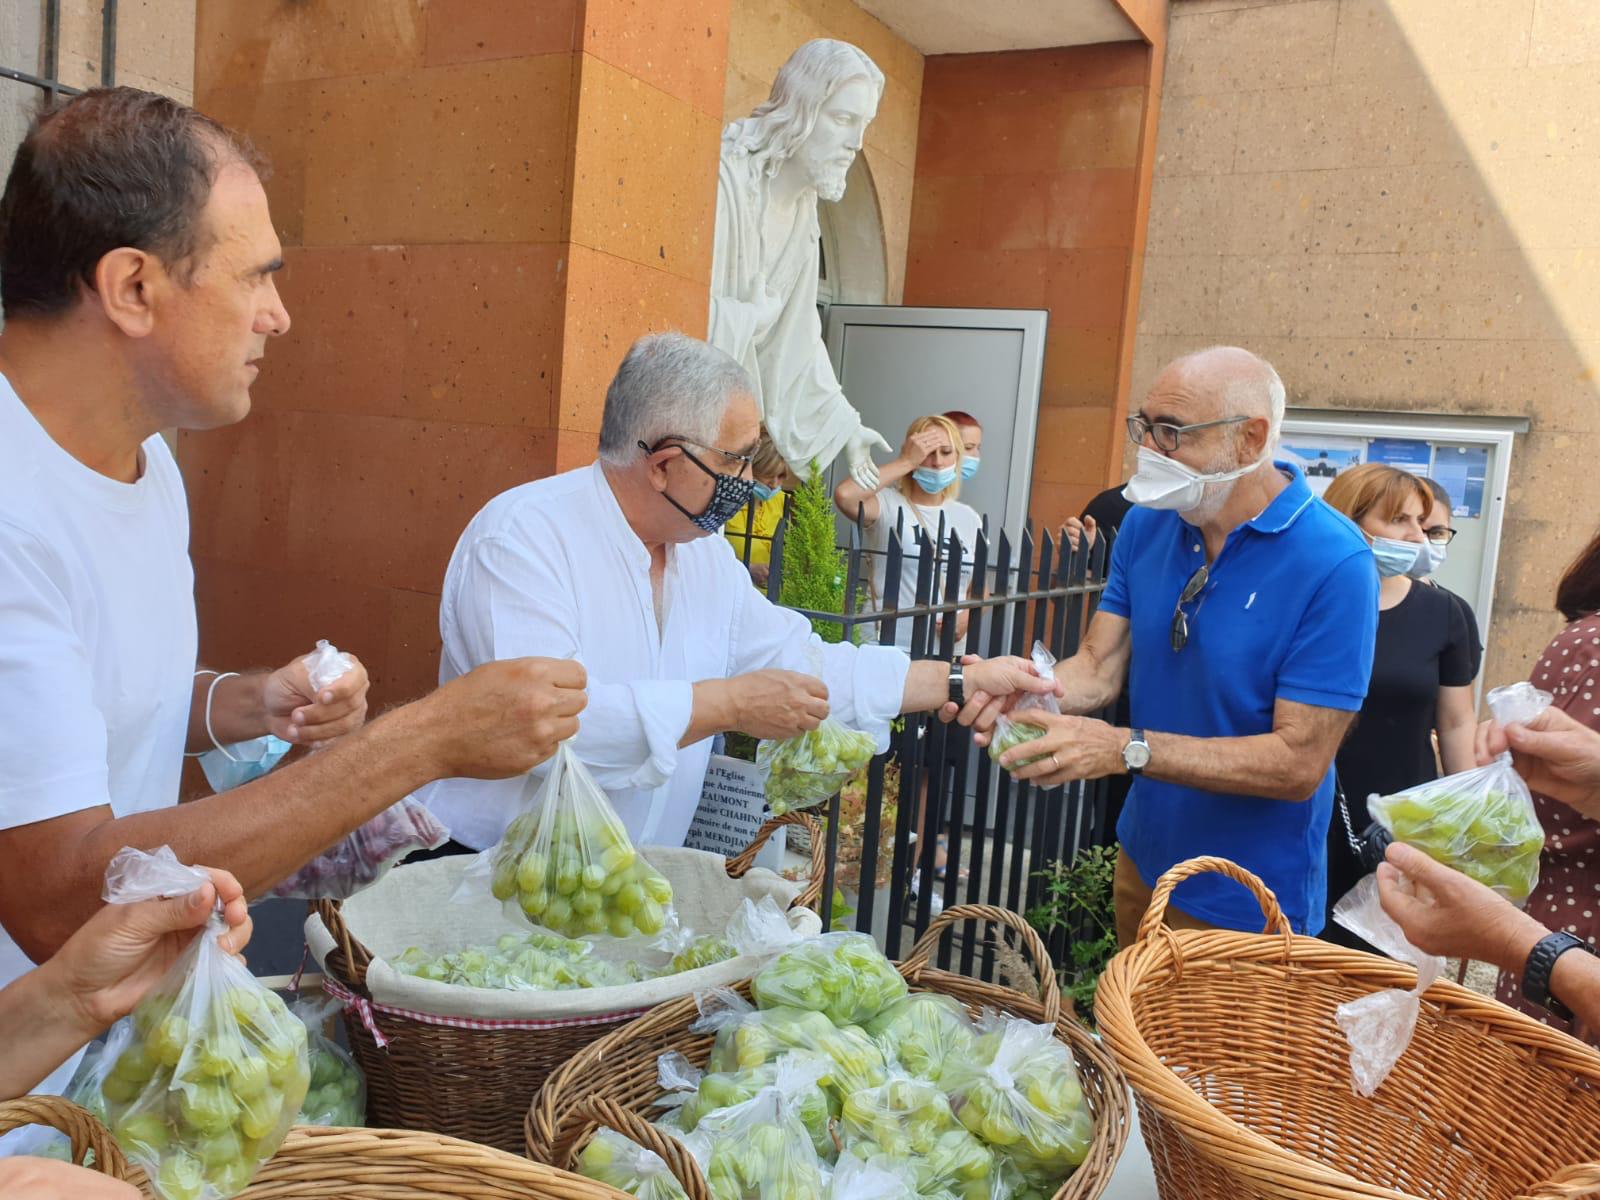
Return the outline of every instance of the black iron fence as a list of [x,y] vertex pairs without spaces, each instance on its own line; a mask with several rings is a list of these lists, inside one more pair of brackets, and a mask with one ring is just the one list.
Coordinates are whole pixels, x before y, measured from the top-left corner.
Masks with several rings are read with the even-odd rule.
[[[996,905],[1026,913],[1044,897],[1039,873],[1056,861],[1071,861],[1080,849],[1114,839],[1107,822],[1108,782],[1103,780],[1046,789],[1015,780],[972,743],[970,731],[927,714],[906,716],[887,753],[874,759],[847,812],[837,794],[826,806],[828,847],[823,920],[833,926],[835,889],[854,900],[854,927],[878,934],[891,958],[901,956],[941,908],[966,902]],[[882,549],[870,549],[859,519],[840,540],[844,597],[842,613],[797,609],[817,624],[836,624],[848,640],[909,645],[913,657],[952,660],[959,654],[1028,656],[1039,641],[1059,660],[1075,654],[1103,591],[1110,542],[1105,536],[1074,548],[1066,537],[1024,529],[1019,539],[982,534],[966,549],[942,521],[937,532],[891,530]],[[938,965],[985,977],[993,973],[992,947],[981,952],[969,941],[956,948],[947,939]],[[766,593],[776,601],[782,590],[786,517],[771,537]],[[1046,937],[1056,962],[1067,961],[1071,930],[1059,927]],[[914,604],[894,606],[881,601],[902,597],[901,579],[914,577]],[[963,566],[970,566],[972,585],[962,594]],[[842,829],[852,852],[840,857]]]

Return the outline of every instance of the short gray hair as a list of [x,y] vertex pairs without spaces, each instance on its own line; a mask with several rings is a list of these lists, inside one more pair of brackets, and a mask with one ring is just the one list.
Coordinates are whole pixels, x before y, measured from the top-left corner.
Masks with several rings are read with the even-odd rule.
[[737,395],[755,395],[749,374],[726,353],[704,342],[675,331],[643,336],[629,348],[607,391],[598,449],[599,459],[612,465],[625,465],[641,455],[638,443],[652,446],[669,436],[713,446],[728,403]]

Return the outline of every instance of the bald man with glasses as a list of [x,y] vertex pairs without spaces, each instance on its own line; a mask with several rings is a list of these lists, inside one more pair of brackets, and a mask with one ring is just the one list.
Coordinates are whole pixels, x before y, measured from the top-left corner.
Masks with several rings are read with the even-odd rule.
[[[1353,524],[1313,496],[1298,467],[1271,458],[1285,404],[1283,387],[1271,365],[1242,349],[1218,347],[1179,359],[1161,372],[1127,430],[1139,447],[1137,468],[1124,493],[1133,504],[1113,548],[1109,580],[1080,652],[1056,667],[1064,716],[1018,714],[1046,728],[1043,736],[1001,756],[1017,777],[1046,786],[1116,775],[1132,776],[1132,788],[1120,817],[1116,899],[1119,938],[1130,941],[1158,876],[1180,861],[1208,853],[1230,858],[1264,878],[1297,931],[1315,935],[1323,924],[1327,873],[1325,846],[1334,796],[1333,756],[1367,692],[1376,630],[1378,577],[1372,552]],[[1231,881],[1208,875],[1181,885],[1168,912],[1172,924],[1259,930],[1262,916],[1253,898]],[[958,718],[977,727],[980,743],[1002,703],[975,697]],[[1127,688],[1132,726],[1120,727],[1087,716],[1111,705]]]

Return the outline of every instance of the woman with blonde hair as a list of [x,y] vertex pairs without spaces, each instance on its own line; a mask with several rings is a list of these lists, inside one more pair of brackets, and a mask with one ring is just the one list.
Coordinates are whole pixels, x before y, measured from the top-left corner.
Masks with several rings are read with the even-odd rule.
[[[1446,775],[1476,766],[1472,637],[1460,606],[1444,591],[1416,584],[1432,567],[1423,525],[1435,501],[1426,484],[1416,476],[1385,464],[1367,463],[1340,473],[1329,486],[1322,500],[1351,519],[1371,544],[1379,577],[1379,619],[1372,677],[1362,709],[1335,762],[1340,791],[1328,837],[1328,898],[1330,918],[1322,936],[1349,946],[1358,941],[1331,921],[1332,907],[1365,873],[1350,844],[1371,822],[1366,799],[1373,794],[1389,794],[1439,777],[1440,759]],[[1433,735],[1437,729],[1439,750],[1436,758]]]
[[[872,585],[875,602],[884,609],[916,607],[916,587],[920,564],[919,533],[926,533],[935,554],[931,603],[942,603],[948,564],[949,537],[953,531],[960,543],[961,561],[958,596],[965,599],[971,592],[974,548],[983,522],[976,511],[959,501],[963,447],[961,430],[945,415],[927,415],[912,421],[897,458],[880,468],[880,488],[870,493],[848,477],[835,488],[835,506],[847,519],[855,520],[859,514],[868,550],[873,552]],[[886,595],[886,555],[891,531],[898,533],[903,553],[897,595]],[[915,656],[912,641],[914,621],[897,621],[895,644]],[[967,622],[965,609],[957,620],[956,638],[964,635]]]

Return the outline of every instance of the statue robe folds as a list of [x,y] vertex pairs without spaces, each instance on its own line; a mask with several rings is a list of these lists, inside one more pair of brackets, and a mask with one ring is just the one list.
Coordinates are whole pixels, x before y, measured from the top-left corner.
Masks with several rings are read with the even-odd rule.
[[[799,476],[807,475],[813,461],[824,472],[861,426],[861,419],[842,392],[823,343],[817,305],[820,230],[813,203],[803,200],[784,244],[775,255],[764,254],[763,209],[768,183],[747,152],[725,141],[719,167],[709,341],[739,362],[753,378],[762,420],[778,451]],[[781,308],[763,300],[763,292],[782,298]],[[770,275],[763,276],[764,257],[775,262]],[[774,310],[777,314],[768,326],[762,324]]]

